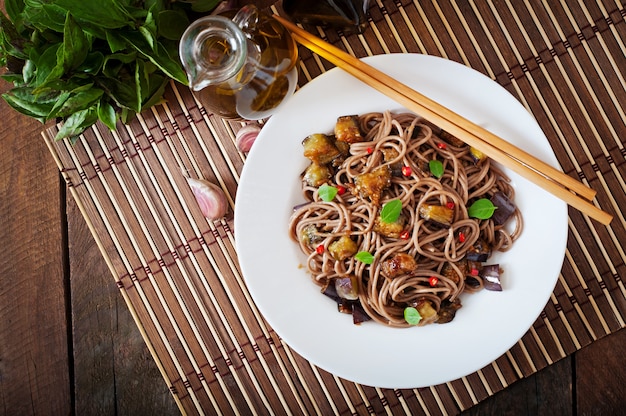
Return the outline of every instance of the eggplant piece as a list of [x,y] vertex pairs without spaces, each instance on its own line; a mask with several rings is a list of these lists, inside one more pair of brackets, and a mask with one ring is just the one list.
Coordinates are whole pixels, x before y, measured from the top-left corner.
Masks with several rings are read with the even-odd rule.
[[433,306],[432,302],[429,300],[423,298],[419,299],[410,306],[414,306],[419,313],[421,317],[420,324],[423,325],[427,324],[431,322],[437,318],[437,310]]
[[362,134],[360,129],[358,116],[354,115],[350,115],[348,116],[342,116],[338,117],[334,130],[336,139],[339,142],[345,142],[350,144],[359,142],[363,142],[365,138]]
[[501,225],[507,222],[516,210],[516,206],[504,193],[499,191],[494,194],[490,200],[497,209],[494,212],[491,218],[495,225]]
[[372,319],[366,312],[364,308],[362,306],[360,302],[354,302],[352,305],[352,310],[353,322],[355,325],[359,325],[364,322],[368,321]]
[[453,220],[454,214],[454,210],[446,206],[438,205],[434,205],[423,203],[419,208],[419,216],[427,221],[431,221],[439,224],[445,226],[450,226]]
[[343,277],[338,277],[334,279],[334,284],[337,295],[343,299],[350,300],[357,300],[359,291],[359,278],[355,275],[350,275]]
[[410,255],[406,253],[397,253],[389,259],[387,259],[381,263],[381,271],[383,275],[387,278],[392,279],[399,276],[408,274],[416,270],[418,266],[415,258]]
[[450,133],[444,130],[442,130],[439,135],[439,137],[447,142],[453,146],[458,147],[462,147],[466,145],[466,143]]
[[468,273],[469,269],[468,263],[466,260],[462,260],[455,263],[461,272],[461,277],[459,274],[448,262],[444,265],[441,271],[441,274],[451,280],[458,285],[461,281],[465,279],[465,275]]
[[438,318],[436,322],[440,324],[450,323],[454,318],[457,310],[462,307],[460,300],[458,298],[453,301],[447,300],[447,299],[442,301],[440,307],[438,314]]
[[351,315],[353,310],[353,301],[348,300],[340,298],[338,302],[338,312],[342,313],[349,314]]
[[[387,163],[395,159],[400,155],[398,151],[393,148],[382,148],[381,151],[383,155],[383,162]],[[402,160],[400,160],[390,165],[393,176],[398,177],[402,177],[402,169],[403,165]]]
[[338,295],[334,284],[328,284],[323,288],[322,289],[322,293],[326,296],[332,299],[338,303],[341,301],[341,297]]
[[479,164],[479,163],[487,158],[487,156],[482,152],[475,148],[470,146],[470,155],[472,158],[475,164]]
[[335,146],[333,138],[327,135],[319,133],[308,135],[302,142],[304,149],[304,156],[311,160],[314,163],[318,165],[323,165],[330,162],[341,154],[340,150]]
[[484,265],[479,275],[483,278],[484,289],[492,291],[502,291],[502,287],[500,277],[502,271],[498,263],[491,265]]
[[372,230],[386,237],[391,238],[400,238],[400,236],[404,230],[406,222],[406,216],[401,214],[395,222],[388,223],[381,220],[380,216],[376,216],[375,223]]
[[328,250],[332,257],[339,261],[341,261],[353,256],[358,252],[358,248],[356,243],[348,236],[344,235],[329,245]]
[[311,163],[305,171],[303,175],[303,179],[307,185],[311,186],[318,187],[327,182],[332,176],[331,170],[328,166],[324,165],[320,165],[316,163]]
[[313,248],[322,241],[323,241],[323,237],[319,236],[318,230],[316,226],[311,224],[302,229],[300,236],[300,240],[310,248]]
[[387,165],[383,165],[370,172],[359,175],[354,179],[355,189],[361,198],[369,198],[374,205],[379,206],[383,191],[391,185],[391,168]]
[[490,256],[492,252],[491,247],[484,239],[479,239],[471,246],[466,254],[466,260],[474,262],[483,262],[487,261]]

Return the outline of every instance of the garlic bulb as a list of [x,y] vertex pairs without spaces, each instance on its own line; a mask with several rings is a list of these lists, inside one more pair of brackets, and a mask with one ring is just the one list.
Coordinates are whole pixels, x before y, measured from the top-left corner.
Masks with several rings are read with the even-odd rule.
[[257,124],[247,124],[238,131],[236,135],[236,144],[239,150],[245,153],[249,152],[261,129],[261,127]]
[[215,220],[225,216],[225,215],[228,210],[228,202],[224,191],[218,186],[208,181],[186,177],[187,180],[200,208],[203,215],[210,220]]

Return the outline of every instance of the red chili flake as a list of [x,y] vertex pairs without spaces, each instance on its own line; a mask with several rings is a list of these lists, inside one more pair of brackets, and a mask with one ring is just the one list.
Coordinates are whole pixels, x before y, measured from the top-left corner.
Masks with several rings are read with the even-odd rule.
[[344,194],[345,194],[346,190],[345,186],[339,185],[337,187],[337,192],[340,196]]
[[405,230],[400,233],[400,238],[404,240],[408,240],[410,236],[410,234],[408,230]]
[[323,254],[325,249],[323,244],[320,244],[316,249],[317,254]]
[[373,149],[370,147],[369,146],[366,150],[368,154],[372,154],[373,153]]
[[411,176],[412,172],[412,170],[410,166],[403,166],[401,170],[402,174],[406,177]]
[[472,268],[470,272],[471,275],[473,276],[477,276],[479,274],[479,270],[476,268]]
[[461,242],[462,243],[466,241],[466,237],[464,233],[463,232],[459,232],[458,238],[459,236],[459,242]]
[[441,142],[437,144],[437,147],[440,149],[446,149],[447,147],[446,143]]
[[450,209],[454,209],[455,205],[455,203],[453,202],[447,202],[446,205],[447,208]]
[[429,283],[431,287],[435,287],[438,283],[439,279],[435,276],[431,276],[429,279]]

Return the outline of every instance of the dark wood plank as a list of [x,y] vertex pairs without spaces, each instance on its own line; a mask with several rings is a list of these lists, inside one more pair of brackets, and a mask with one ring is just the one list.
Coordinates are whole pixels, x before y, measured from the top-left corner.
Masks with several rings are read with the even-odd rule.
[[[0,245],[3,249],[0,264],[0,412],[7,414],[47,414],[68,415],[71,409],[70,374],[67,339],[66,296],[64,281],[64,232],[61,210],[61,183],[58,170],[40,134],[42,125],[11,110],[4,101],[0,100],[0,197]],[[10,85],[0,80],[0,93],[6,92]]]
[[552,365],[526,378],[519,380],[508,387],[467,410],[463,415],[468,416],[491,415],[534,415],[538,416],[567,415],[574,414],[572,404],[573,397],[572,382],[572,358],[569,357],[558,361]]
[[71,296],[71,309],[73,332],[75,407],[76,414],[123,415],[154,414],[174,415],[180,412],[127,307],[77,205],[71,197],[67,202]]
[[576,397],[576,408],[579,415],[607,415],[622,414],[626,406],[626,375],[624,371],[626,367],[626,330],[622,329],[593,343],[575,353]]

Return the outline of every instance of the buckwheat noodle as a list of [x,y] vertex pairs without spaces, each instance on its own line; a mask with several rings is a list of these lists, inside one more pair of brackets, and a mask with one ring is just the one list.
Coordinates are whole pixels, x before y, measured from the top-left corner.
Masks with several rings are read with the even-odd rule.
[[[507,177],[487,158],[475,164],[468,146],[456,146],[445,138],[445,133],[414,114],[385,112],[359,115],[360,128],[367,140],[350,145],[350,153],[336,169],[330,183],[348,189],[343,195],[338,195],[330,202],[325,202],[320,198],[317,187],[309,186],[303,180],[302,193],[307,202],[296,207],[289,223],[290,236],[307,256],[306,266],[314,281],[321,287],[327,286],[334,278],[354,274],[360,278],[359,300],[366,313],[375,321],[396,327],[409,327],[403,316],[405,307],[426,298],[438,312],[443,300],[455,301],[462,292],[471,292],[482,289],[482,278],[470,274],[458,265],[472,245],[480,238],[488,242],[494,251],[507,251],[522,232],[522,218],[517,207],[510,222],[514,224],[511,230],[496,225],[490,220],[477,220],[468,216],[467,207],[470,201],[489,197],[499,190],[514,200],[514,191]],[[391,179],[391,186],[384,191],[380,205],[394,199],[401,199],[403,207],[402,213],[406,218],[405,228],[411,236],[407,239],[385,237],[373,230],[376,218],[380,213],[380,207],[352,191],[355,177],[386,164],[396,170]],[[357,243],[359,251],[368,251],[376,257],[371,265],[358,261],[353,256],[341,261],[334,259],[327,250],[319,254],[315,248],[322,244],[325,248],[345,234]],[[398,253],[406,253],[417,260],[418,268],[413,272],[391,279],[381,274],[381,264]],[[420,218],[418,210],[423,203],[442,205],[454,203],[454,217],[450,227],[443,227]],[[318,241],[312,246],[299,238],[305,228],[311,224],[315,225]],[[436,159],[443,163],[444,175],[435,179],[428,169],[428,161]],[[409,166],[412,173],[409,178],[397,173],[398,166]],[[385,161],[382,153],[389,149],[395,149],[396,158]],[[447,263],[458,275],[452,278],[441,272]],[[431,288],[429,281],[434,275],[438,280],[437,286]],[[433,322],[421,320],[420,325]]]

